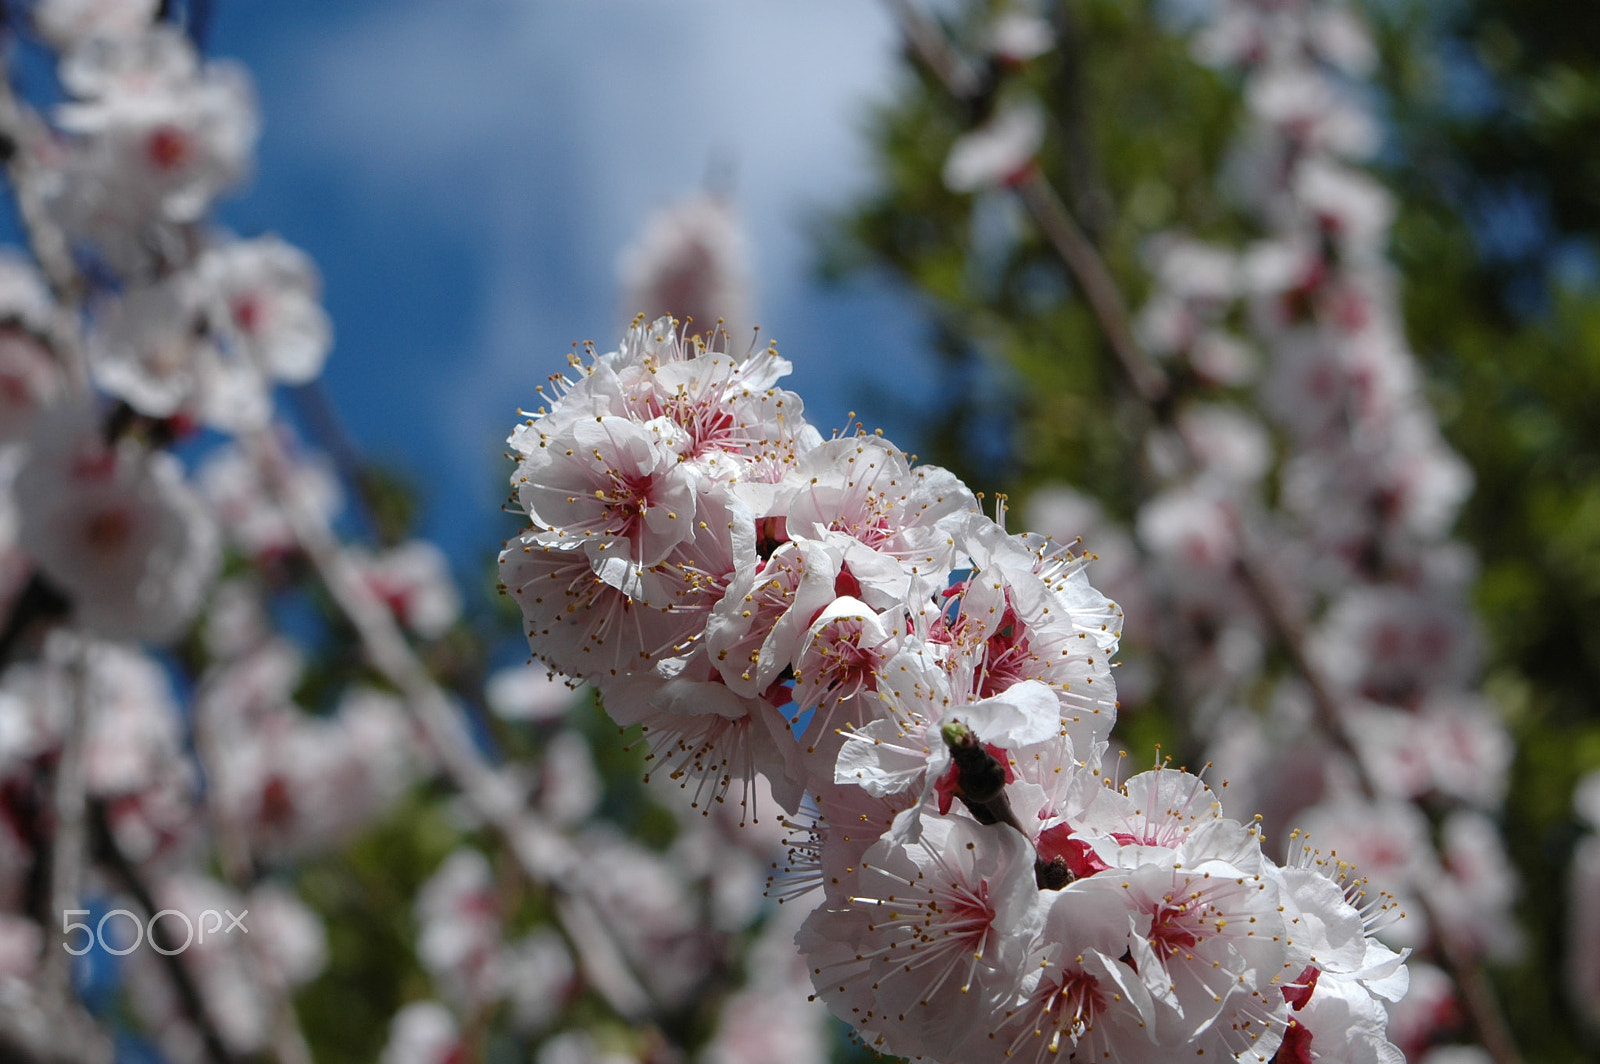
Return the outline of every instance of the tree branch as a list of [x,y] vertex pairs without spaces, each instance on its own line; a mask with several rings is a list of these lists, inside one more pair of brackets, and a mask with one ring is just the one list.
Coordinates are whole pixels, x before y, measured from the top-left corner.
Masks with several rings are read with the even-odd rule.
[[589,980],[620,1016],[635,1022],[649,1015],[651,996],[628,968],[603,921],[591,909],[573,878],[582,860],[572,841],[527,810],[519,789],[478,753],[458,712],[411,647],[387,606],[378,598],[321,516],[302,503],[282,479],[288,462],[271,430],[242,439],[289,519],[297,539],[332,598],[353,626],[374,667],[398,689],[421,727],[445,775],[473,811],[497,833],[529,877],[567,899],[556,907]]

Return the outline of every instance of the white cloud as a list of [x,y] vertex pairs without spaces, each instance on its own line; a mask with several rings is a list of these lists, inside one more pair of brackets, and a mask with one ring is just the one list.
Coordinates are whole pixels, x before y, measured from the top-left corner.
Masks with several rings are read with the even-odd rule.
[[[532,386],[560,367],[570,340],[588,338],[608,347],[618,330],[614,261],[653,210],[700,187],[713,164],[731,165],[735,200],[748,227],[763,335],[774,337],[797,364],[797,384],[825,424],[840,420],[849,385],[865,372],[861,352],[850,342],[802,352],[784,336],[838,337],[838,319],[862,316],[860,298],[838,306],[831,322],[808,278],[813,236],[802,229],[808,210],[844,204],[865,183],[867,150],[860,118],[872,101],[888,96],[897,62],[895,29],[881,6],[864,0],[589,0],[545,4],[522,0],[389,0],[297,38],[292,83],[265,118],[302,171],[354,191],[360,210],[391,218],[398,232],[429,232],[457,243],[484,266],[476,320],[462,322],[458,356],[409,363],[406,371],[437,378],[432,394],[446,458],[467,485],[483,482],[485,419],[511,419],[514,403],[535,404]],[[881,381],[904,369],[870,360]],[[911,313],[900,299],[891,320],[903,324]],[[877,322],[868,341],[889,339]]]

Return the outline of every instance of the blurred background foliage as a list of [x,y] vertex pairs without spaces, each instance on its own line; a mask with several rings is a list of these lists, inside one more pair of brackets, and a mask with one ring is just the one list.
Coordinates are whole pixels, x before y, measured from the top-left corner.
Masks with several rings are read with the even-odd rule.
[[[1503,829],[1524,884],[1525,960],[1494,975],[1528,1061],[1592,1061],[1600,1046],[1584,1041],[1561,993],[1557,956],[1567,917],[1561,882],[1576,834],[1569,801],[1578,776],[1600,765],[1600,257],[1600,8],[1584,0],[1370,0],[1356,5],[1374,28],[1382,54],[1373,89],[1386,126],[1376,174],[1399,199],[1390,258],[1398,272],[1407,330],[1447,437],[1475,470],[1475,492],[1456,530],[1480,558],[1476,603],[1487,646],[1486,690],[1506,717],[1519,749]],[[824,274],[840,281],[886,273],[921,294],[943,362],[946,402],[925,424],[926,459],[950,466],[976,488],[1008,493],[1018,509],[1038,487],[1062,481],[1098,498],[1124,524],[1155,484],[1139,445],[1148,414],[1131,399],[1065,269],[1006,193],[959,196],[946,191],[939,174],[951,143],[968,122],[944,90],[908,60],[897,94],[872,113],[866,129],[876,147],[876,187],[833,219],[820,253]],[[1140,250],[1154,234],[1172,230],[1234,246],[1250,238],[1253,227],[1218,184],[1241,108],[1237,84],[1194,61],[1177,32],[1186,4],[1148,0],[1066,0],[1052,6],[1062,46],[1021,72],[1053,119],[1042,162],[1050,179],[1100,248],[1132,308],[1148,290]],[[1160,692],[1118,724],[1133,749],[1158,741],[1193,761],[1171,692]],[[953,38],[971,43],[983,22],[982,5],[969,5],[947,23]],[[1198,386],[1178,381],[1178,403]]]

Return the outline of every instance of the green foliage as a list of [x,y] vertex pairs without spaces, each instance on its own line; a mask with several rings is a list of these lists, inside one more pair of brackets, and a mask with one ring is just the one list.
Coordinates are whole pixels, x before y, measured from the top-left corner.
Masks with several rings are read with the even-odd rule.
[[388,1036],[388,1021],[404,1002],[430,996],[428,979],[412,955],[415,934],[410,907],[418,889],[457,844],[458,832],[449,823],[439,796],[419,793],[409,796],[384,823],[340,853],[304,867],[296,878],[299,895],[321,915],[328,935],[329,962],[325,971],[296,996],[296,1009],[318,1060],[334,1064],[367,1064],[376,1059]]

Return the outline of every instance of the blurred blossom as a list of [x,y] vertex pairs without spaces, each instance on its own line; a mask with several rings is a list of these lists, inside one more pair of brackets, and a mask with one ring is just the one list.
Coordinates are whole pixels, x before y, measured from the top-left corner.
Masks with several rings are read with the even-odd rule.
[[342,510],[345,498],[330,459],[286,440],[270,460],[231,444],[216,449],[202,462],[196,477],[200,491],[206,496],[234,547],[253,559],[280,556],[298,548],[294,530],[268,482],[268,473],[260,464],[268,460],[280,468],[271,470],[271,481],[293,497],[294,503],[328,523]]
[[739,344],[757,322],[754,315],[746,234],[729,199],[717,195],[703,194],[669,206],[653,215],[637,238],[618,257],[617,272],[623,289],[623,309],[627,318],[639,313],[652,320],[665,314],[684,322],[684,333],[709,335],[720,327]]
[[388,1040],[379,1059],[380,1064],[455,1064],[465,1053],[458,1022],[448,1008],[436,1001],[415,1001],[402,1006],[391,1021]]
[[378,554],[352,550],[351,557],[376,596],[391,609],[400,623],[424,638],[441,638],[460,617],[461,599],[450,572],[448,559],[436,545],[426,540],[411,540]]
[[419,930],[417,950],[419,959],[444,997],[458,1007],[469,1011],[494,1000],[502,982],[499,951],[502,931],[493,875],[488,860],[477,850],[461,849],[452,853],[416,895],[415,915]]
[[497,670],[486,681],[484,696],[491,710],[506,720],[546,721],[563,718],[579,697],[568,678],[540,663]]
[[35,0],[30,6],[30,13],[34,26],[45,40],[57,49],[67,50],[95,37],[132,37],[149,26],[158,7],[159,0]]
[[1595,903],[1600,896],[1600,836],[1594,833],[1600,826],[1600,771],[1592,771],[1581,779],[1574,795],[1573,804],[1576,817],[1590,829],[1576,844],[1567,884],[1568,917],[1565,944],[1565,987],[1568,1000],[1593,1029],[1600,1030],[1600,906]]
[[542,928],[518,940],[507,944],[502,951],[499,966],[502,975],[504,995],[511,1004],[514,1024],[520,1031],[538,1031],[547,1027],[562,1011],[579,986],[577,970],[571,955],[559,934],[548,928]]
[[1009,63],[1022,64],[1052,51],[1056,44],[1055,32],[1047,20],[1036,11],[1027,9],[1038,6],[1018,3],[995,18],[988,26],[988,46],[991,53]]
[[954,192],[972,192],[1016,182],[1026,174],[1043,143],[1045,119],[1041,109],[1030,103],[1013,103],[1000,110],[984,125],[961,136],[952,147],[944,165],[943,181]]
[[1600,830],[1600,770],[1589,772],[1580,779],[1574,791],[1573,800],[1574,815],[1591,830]]
[[15,491],[21,515],[17,539],[50,581],[70,598],[74,617],[91,630],[110,638],[172,639],[194,616],[220,560],[215,525],[187,484],[177,460],[167,453],[147,451],[133,441],[106,443],[92,410],[60,407],[40,423],[26,464],[17,475]]
[[45,948],[45,934],[40,925],[28,918],[0,912],[0,987],[13,980],[31,980],[34,976]]
[[545,748],[535,798],[539,807],[554,823],[564,826],[576,825],[593,813],[600,800],[602,783],[595,766],[588,742],[577,731],[565,730],[555,736]]

